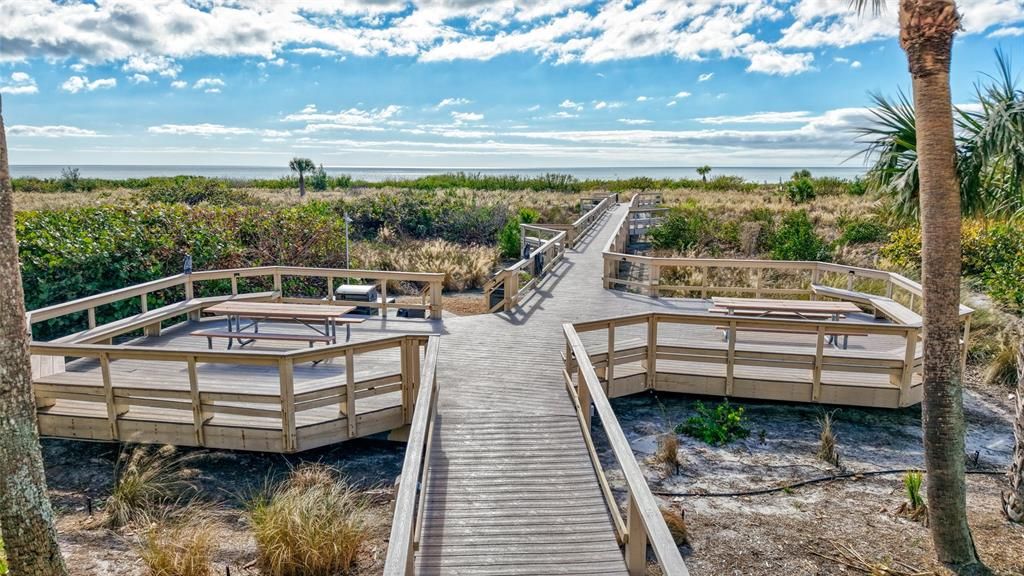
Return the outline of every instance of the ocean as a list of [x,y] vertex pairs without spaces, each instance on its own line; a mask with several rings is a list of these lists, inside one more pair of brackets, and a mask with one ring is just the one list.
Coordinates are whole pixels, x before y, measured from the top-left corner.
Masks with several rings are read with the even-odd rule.
[[[506,175],[535,176],[551,173],[570,174],[581,180],[592,179],[611,180],[645,176],[656,179],[699,178],[694,167],[587,167],[472,169],[462,168],[394,168],[372,167],[324,167],[330,175],[349,174],[354,180],[379,181],[390,179],[410,179],[428,175],[459,171],[489,175]],[[235,179],[271,179],[291,175],[287,167],[271,166],[173,165],[76,165],[82,178],[122,179],[161,176],[191,175]],[[775,182],[789,178],[793,172],[803,167],[713,167],[710,177],[725,175],[738,176],[752,182]],[[11,165],[12,177],[59,178],[64,165]],[[808,167],[814,176],[826,176],[850,178],[864,174],[863,167],[851,165],[835,167]]]

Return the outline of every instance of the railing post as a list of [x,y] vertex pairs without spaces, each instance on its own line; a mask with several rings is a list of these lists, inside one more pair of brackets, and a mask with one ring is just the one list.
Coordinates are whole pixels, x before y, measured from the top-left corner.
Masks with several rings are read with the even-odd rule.
[[430,283],[430,296],[431,300],[430,305],[431,314],[430,315],[431,319],[438,320],[442,319],[442,283],[439,281]]
[[95,308],[91,307],[87,311],[87,316],[88,328],[92,329],[96,327],[96,317]]
[[820,398],[821,383],[824,351],[825,333],[825,326],[819,325],[816,332],[816,345],[812,377],[812,401],[818,402]]
[[652,313],[648,316],[647,335],[647,365],[646,388],[653,389],[656,387],[656,377],[657,369],[656,365],[657,351],[657,315]]
[[387,318],[387,279],[385,278],[380,281],[381,292],[380,290],[380,313],[382,318]]
[[607,390],[606,395],[611,397],[613,393],[612,388],[614,381],[615,360],[616,356],[615,345],[615,325],[614,321],[609,321],[607,332],[607,366],[605,375],[607,384]]
[[279,381],[281,400],[282,438],[282,452],[288,453],[296,450],[296,426],[294,396],[294,363],[289,357],[278,360]]
[[734,390],[735,351],[737,336],[737,324],[736,320],[730,320],[728,327],[728,345],[727,356],[726,379],[726,387],[725,392],[726,396],[731,396]]
[[346,400],[345,411],[348,428],[348,438],[352,439],[356,437],[357,431],[356,392],[355,387],[354,360],[354,354],[353,350],[349,349],[345,352],[346,392]]
[[971,325],[971,321],[972,315],[968,314],[964,321],[961,352],[961,375],[965,371],[968,352],[968,348]]
[[197,363],[195,356],[188,356],[187,369],[189,381],[193,414],[193,423],[196,442],[198,446],[205,446],[204,427],[205,421],[198,382]]
[[[185,299],[186,301],[190,301],[195,297],[194,290],[194,285],[190,274],[186,276],[184,281]],[[188,313],[187,316],[189,320],[194,321],[200,320],[201,314],[201,310],[196,310]]]
[[649,296],[653,298],[658,298],[659,294],[658,287],[660,283],[660,266],[652,263],[648,265],[649,271]]
[[238,293],[238,278],[237,274],[232,274],[230,279],[231,289],[231,294],[235,297]]
[[109,354],[105,352],[100,354],[99,358],[101,369],[101,373],[104,390],[108,421],[112,440],[119,440],[118,414],[113,390],[110,366]]
[[647,536],[639,510],[632,493],[630,493],[627,506],[627,521],[626,525],[627,535],[625,550],[625,562],[630,576],[644,576],[647,571],[646,553],[647,543]]
[[904,406],[907,392],[908,393],[912,383],[913,371],[916,355],[918,332],[918,328],[909,328],[906,333],[906,346],[900,385],[899,402],[900,406]]
[[701,284],[701,299],[707,299],[708,275],[709,268],[706,265],[701,268],[702,277]]
[[754,282],[755,298],[761,298],[761,286],[762,268],[755,268],[754,273]]
[[335,299],[334,286],[334,277],[331,275],[326,276],[327,290],[326,298],[328,301],[332,301]]
[[275,268],[273,275],[273,290],[279,293],[279,297],[283,298],[284,296],[282,286],[282,278],[281,274],[279,270]]
[[515,299],[519,289],[519,270],[513,270],[512,273],[506,275],[504,283],[504,311],[511,312],[513,308]]
[[[820,284],[821,272],[819,268],[815,265],[811,272],[811,284],[814,285]],[[809,299],[813,301],[817,301],[817,295],[809,286],[809,293],[810,291]]]

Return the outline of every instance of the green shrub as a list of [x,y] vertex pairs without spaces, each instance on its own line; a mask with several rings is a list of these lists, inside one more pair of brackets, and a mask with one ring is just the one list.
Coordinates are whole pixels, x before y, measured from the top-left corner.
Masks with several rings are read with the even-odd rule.
[[862,177],[857,177],[848,182],[847,191],[848,194],[856,196],[863,196],[868,190],[867,182]]
[[749,432],[743,406],[732,406],[727,399],[713,408],[709,408],[699,401],[695,401],[695,409],[697,413],[675,428],[676,433],[684,434],[701,440],[710,445],[719,445],[726,444],[735,440],[749,437]]
[[801,169],[794,172],[791,177],[791,180],[810,179],[813,177],[811,172],[807,169]]
[[672,208],[661,223],[651,229],[649,233],[654,247],[660,249],[686,251],[707,243],[712,237],[717,225],[708,215],[706,211],[692,201],[683,205]]
[[874,219],[853,218],[840,222],[842,232],[839,239],[839,243],[844,244],[862,244],[884,241],[888,235],[888,228]]
[[308,181],[311,189],[315,191],[325,191],[329,189],[330,180],[321,163],[318,168],[313,171],[308,177]]
[[771,258],[778,260],[808,260],[826,261],[830,259],[829,249],[826,242],[815,233],[813,224],[805,210],[798,210],[786,214],[771,241]]
[[0,576],[5,576],[8,572],[8,567],[6,561],[6,557],[4,552],[3,543],[2,539],[0,539]]
[[536,222],[539,215],[536,211],[525,208],[521,208],[514,218],[510,219],[502,229],[498,238],[498,245],[500,254],[505,258],[518,259],[522,257],[522,249],[521,241],[520,224],[527,224]]
[[919,471],[907,471],[903,477],[903,481],[907,497],[910,510],[915,511],[920,509],[925,506],[925,501],[922,494],[923,474]]
[[815,198],[815,190],[812,181],[808,178],[796,178],[786,183],[784,187],[784,192],[789,200],[796,204],[804,203]]
[[231,206],[255,203],[253,196],[246,192],[230,188],[225,180],[180,176],[162,185],[155,186],[141,193],[137,197],[142,200],[172,204],[180,203],[190,205],[197,205],[203,203],[221,206]]

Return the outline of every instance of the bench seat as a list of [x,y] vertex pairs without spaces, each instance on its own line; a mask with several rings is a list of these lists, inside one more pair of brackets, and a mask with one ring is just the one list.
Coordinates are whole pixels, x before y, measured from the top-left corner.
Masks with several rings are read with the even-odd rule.
[[311,348],[315,342],[320,342],[329,343],[333,341],[333,337],[320,334],[312,334],[259,333],[253,332],[236,332],[224,330],[211,329],[194,331],[190,333],[191,336],[204,337],[208,339],[208,347],[212,349],[213,338],[221,338],[243,340],[269,340],[307,342]]

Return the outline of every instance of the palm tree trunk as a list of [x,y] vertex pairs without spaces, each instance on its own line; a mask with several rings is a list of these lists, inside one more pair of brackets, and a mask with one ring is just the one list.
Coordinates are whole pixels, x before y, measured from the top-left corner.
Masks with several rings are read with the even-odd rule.
[[0,102],[0,427],[3,431],[0,435],[0,524],[10,573],[21,576],[62,576],[66,572],[56,539],[52,509],[48,498],[37,427],[35,402],[31,387],[32,379],[23,293],[14,228],[13,192],[9,172],[8,152]]
[[299,181],[300,193],[300,197],[304,197],[305,195],[304,175],[302,171],[299,171]]
[[1016,400],[1016,415],[1014,432],[1015,438],[1015,446],[1014,457],[1008,474],[1009,484],[1009,490],[1003,494],[1003,509],[1009,520],[1019,523],[1024,522],[1024,342],[1022,342],[1017,357],[1018,378]]
[[959,311],[961,252],[961,219],[959,185],[955,168],[956,157],[949,75],[953,38],[960,21],[954,0],[900,0],[900,39],[907,56],[912,78],[917,130],[922,234],[922,282],[924,294],[924,392],[923,419],[925,460],[928,473],[927,489],[930,530],[938,558],[944,564],[961,573],[983,572],[967,521],[965,469],[965,426],[963,412]]

